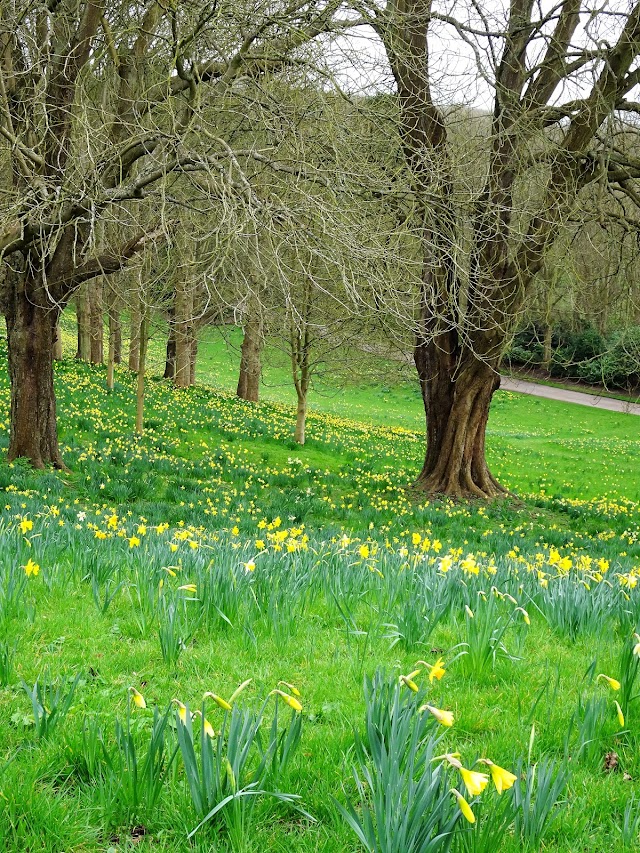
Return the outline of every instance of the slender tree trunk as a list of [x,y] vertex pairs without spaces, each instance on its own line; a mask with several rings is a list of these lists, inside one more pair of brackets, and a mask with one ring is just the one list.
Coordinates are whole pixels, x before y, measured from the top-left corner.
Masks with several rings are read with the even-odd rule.
[[176,366],[176,347],[175,324],[175,307],[173,303],[169,308],[168,317],[168,335],[167,339],[164,378],[173,380],[175,376]]
[[56,410],[53,375],[53,355],[55,331],[61,308],[48,300],[45,282],[34,282],[26,279],[13,291],[6,315],[8,346],[8,362],[11,391],[9,461],[21,457],[27,457],[36,469],[51,464],[58,468],[64,468],[58,444]]
[[237,389],[237,396],[248,401],[258,402],[261,373],[261,355],[263,344],[263,329],[261,317],[257,311],[248,315],[244,328],[244,335],[241,350],[241,359],[239,379]]
[[294,439],[299,445],[305,445],[306,418],[307,414],[307,395],[306,390],[302,393],[298,394],[297,412]]
[[88,291],[88,285],[84,284],[78,289],[76,297],[77,327],[77,344],[76,359],[84,361],[90,361],[91,353],[90,318]]
[[175,342],[176,346],[175,369],[175,375],[174,380],[177,387],[188,387],[190,383],[193,315],[193,289],[188,279],[182,279],[176,282],[175,301]]
[[199,342],[198,340],[197,331],[193,330],[193,334],[191,344],[190,371],[190,385],[194,385],[196,377],[196,367]]
[[113,337],[113,360],[114,364],[120,364],[122,359],[122,327],[120,313],[121,309],[119,297],[114,287],[110,286],[107,279],[105,283],[106,290],[105,293],[107,305],[108,323],[108,328],[109,338]]
[[148,339],[148,313],[146,309],[143,309],[140,320],[140,324],[138,333],[139,345],[139,353],[137,379],[136,412],[136,423],[135,430],[138,435],[143,435],[144,415],[145,375],[146,358]]
[[101,277],[97,277],[90,283],[89,290],[90,341],[90,360],[92,364],[104,364],[103,340],[104,334],[103,311],[103,286]]
[[422,339],[415,347],[414,358],[418,372],[426,415],[427,445],[424,466],[414,486],[430,494],[441,494],[457,498],[481,497],[486,498],[506,494],[506,490],[495,479],[488,468],[485,457],[485,436],[491,400],[500,383],[498,363],[488,363],[477,358],[469,349],[458,349],[454,331],[435,338]]
[[552,350],[552,327],[549,318],[546,318],[544,327],[543,348],[543,355],[542,366],[545,371],[549,372],[551,368],[552,358],[553,355]]
[[140,347],[141,304],[139,285],[132,295],[131,313],[130,322],[130,338],[128,360],[128,366],[131,371],[137,372],[139,367]]
[[112,315],[110,311],[109,316],[109,331],[108,346],[107,369],[107,387],[108,391],[112,391],[114,387],[114,369],[115,361],[116,339],[116,329],[115,325],[112,321]]
[[61,330],[59,322],[55,325],[54,333],[53,356],[53,360],[59,361],[63,359],[62,337]]

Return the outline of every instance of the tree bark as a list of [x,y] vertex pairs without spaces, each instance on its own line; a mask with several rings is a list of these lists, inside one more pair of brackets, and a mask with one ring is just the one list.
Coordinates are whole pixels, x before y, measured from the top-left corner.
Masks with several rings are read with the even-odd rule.
[[190,385],[194,385],[196,376],[196,368],[198,348],[198,339],[197,332],[194,330],[191,343],[190,370]]
[[130,331],[130,338],[128,360],[128,366],[131,371],[138,372],[140,352],[140,334],[141,308],[140,293],[138,288],[133,295],[131,308]]
[[53,376],[53,356],[55,329],[60,315],[60,306],[52,303],[46,298],[46,284],[26,280],[13,290],[6,314],[11,394],[9,462],[21,456],[28,458],[34,467],[43,469],[48,463],[59,469],[64,467],[58,444],[56,409]]
[[101,278],[97,277],[94,281],[89,289],[90,344],[90,360],[92,364],[104,364],[103,339],[104,335],[103,312],[103,287]]
[[259,402],[259,393],[261,373],[261,355],[263,344],[263,333],[262,320],[256,311],[248,316],[244,328],[244,333],[241,351],[241,359],[239,379],[237,389],[237,396],[243,399],[254,402]]
[[135,430],[138,435],[142,435],[144,427],[144,407],[145,385],[145,376],[146,358],[148,338],[148,310],[145,306],[141,313],[138,333],[139,345],[139,353],[137,379],[136,408],[136,423]]
[[430,337],[417,343],[414,353],[426,413],[427,441],[425,462],[414,487],[430,494],[441,494],[456,498],[490,498],[508,493],[491,474],[485,459],[485,436],[491,400],[500,383],[498,364],[480,360],[469,350],[459,350],[454,331],[436,338]]
[[62,338],[61,329],[58,321],[55,327],[54,332],[53,355],[53,359],[56,361],[62,360],[63,356]]
[[299,445],[305,445],[306,418],[307,412],[307,396],[306,392],[303,394],[299,394],[298,397],[297,412],[294,439]]
[[168,318],[168,335],[167,339],[164,378],[173,380],[175,376],[176,366],[176,347],[175,324],[175,308],[173,304],[169,307]]
[[88,362],[90,361],[91,353],[90,320],[90,314],[88,292],[88,288],[86,284],[78,289],[76,297],[77,327],[77,344],[76,359]]
[[176,282],[175,299],[175,345],[176,349],[175,362],[175,373],[174,382],[177,387],[186,387],[190,386],[191,366],[192,331],[193,321],[193,288],[191,283],[187,278],[182,278]]

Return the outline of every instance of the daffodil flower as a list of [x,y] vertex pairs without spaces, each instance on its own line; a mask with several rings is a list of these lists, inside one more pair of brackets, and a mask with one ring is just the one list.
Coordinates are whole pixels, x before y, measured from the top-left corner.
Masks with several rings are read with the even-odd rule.
[[469,823],[475,823],[475,817],[469,804],[457,789],[450,789],[450,793],[454,794],[457,800],[458,806],[462,814]]
[[489,781],[489,777],[487,774],[460,767],[459,770],[468,793],[472,796],[476,796],[482,793]]
[[447,727],[451,727],[454,722],[454,717],[452,712],[440,709],[437,708],[428,704],[425,704],[419,708],[419,712],[429,711],[439,723]]
[[137,708],[144,709],[147,707],[146,702],[143,696],[135,687],[131,686],[129,689],[132,694],[132,698],[134,703]]
[[634,632],[634,636],[636,640],[636,642],[633,649],[633,655],[637,657],[640,657],[640,635]]
[[231,706],[235,700],[238,696],[252,681],[251,678],[242,682],[236,689],[232,694],[228,701]]
[[429,682],[433,683],[434,679],[440,680],[445,675],[446,671],[443,665],[443,659],[439,657],[435,664],[430,664],[424,661],[418,661],[417,664],[424,666],[429,669]]
[[299,698],[301,697],[301,692],[292,684],[282,680],[278,682],[278,685],[282,685],[286,686],[293,695]]
[[405,685],[412,691],[417,693],[419,689],[417,685],[413,679],[418,675],[421,670],[417,669],[406,675],[401,675],[399,678],[400,683]]
[[212,692],[206,692],[203,697],[203,699],[211,698],[221,708],[226,711],[231,711],[232,709],[231,704],[218,695]]
[[614,703],[616,707],[617,714],[620,727],[624,728],[625,724],[625,720],[623,712],[619,703],[616,700]]
[[288,694],[278,689],[273,689],[269,695],[273,695],[275,694],[281,697],[285,703],[295,711],[300,713],[302,710],[302,705],[295,697]]
[[179,700],[174,698],[172,701],[178,708],[178,716],[182,724],[186,724],[187,720],[187,709],[185,705]]
[[203,722],[203,730],[205,735],[211,739],[215,738],[215,732],[210,722],[204,716],[203,718],[202,712],[198,710],[199,711],[194,712],[194,716],[198,716],[202,718]]
[[479,759],[479,762],[489,767],[492,780],[498,794],[502,794],[502,792],[512,787],[516,780],[516,775],[498,766],[488,759]]
[[607,682],[608,685],[615,691],[619,690],[621,685],[619,681],[602,673],[598,675],[596,680],[601,679]]
[[183,585],[179,587],[178,588],[179,591],[185,591],[194,594],[196,593],[197,589],[196,585],[192,583],[188,583]]
[[447,753],[434,757],[431,761],[446,761],[449,765],[454,767],[457,769],[461,769],[462,765],[460,761],[460,753],[456,752],[457,753]]

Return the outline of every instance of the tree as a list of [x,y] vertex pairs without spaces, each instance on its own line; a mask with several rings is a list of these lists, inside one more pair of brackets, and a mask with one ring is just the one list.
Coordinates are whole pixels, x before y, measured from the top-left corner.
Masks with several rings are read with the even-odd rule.
[[[7,323],[11,393],[10,459],[27,456],[34,466],[63,465],[58,443],[52,360],[54,334],[60,312],[81,284],[115,273],[152,241],[162,240],[171,204],[171,177],[187,182],[213,204],[253,204],[251,188],[243,178],[239,157],[251,160],[254,151],[235,152],[219,134],[215,118],[240,91],[247,110],[256,81],[301,61],[300,49],[320,33],[347,25],[335,18],[340,5],[334,1],[241,3],[164,3],[146,0],[105,4],[104,0],[7,0],[0,12],[0,172],[6,201],[0,216],[0,258],[2,265],[0,304]],[[105,244],[96,248],[96,224],[104,224]],[[152,229],[139,229],[138,220],[154,222]]]
[[[355,3],[355,7],[368,18],[384,45],[397,90],[399,133],[419,209],[423,263],[419,316],[414,353],[426,413],[427,443],[425,462],[415,486],[427,492],[462,497],[492,497],[506,493],[488,469],[485,456],[485,434],[492,395],[498,387],[501,356],[550,248],[565,229],[584,189],[597,181],[612,181],[631,195],[633,180],[640,175],[637,164],[607,143],[606,124],[615,111],[640,111],[640,106],[628,100],[640,78],[640,3],[597,6],[578,0],[562,0],[547,7],[530,0],[500,2],[487,9],[474,2],[455,4],[450,13],[428,0],[394,0],[386,5]],[[492,97],[493,109],[483,141],[480,186],[475,186],[456,159],[447,109],[438,103],[438,85],[448,78],[442,64],[451,61],[450,42],[454,41],[458,57],[467,57],[474,77]]]

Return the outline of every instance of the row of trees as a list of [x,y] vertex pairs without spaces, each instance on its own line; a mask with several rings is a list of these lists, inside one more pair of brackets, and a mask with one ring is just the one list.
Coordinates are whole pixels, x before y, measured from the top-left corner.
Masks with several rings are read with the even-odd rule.
[[[110,318],[109,363],[118,349],[120,307],[127,303],[141,345],[151,308],[164,304],[170,327],[168,370],[178,384],[189,384],[199,326],[221,311],[239,311],[245,328],[239,393],[255,397],[260,343],[272,315],[286,321],[303,426],[312,338],[366,333],[375,320],[392,340],[415,339],[414,355],[426,411],[427,449],[417,485],[430,493],[488,497],[505,493],[485,464],[485,429],[504,351],[521,317],[550,289],[542,286],[550,268],[581,218],[609,223],[633,235],[640,172],[633,118],[640,108],[632,99],[640,76],[640,3],[512,0],[483,8],[472,0],[447,6],[424,0],[339,0],[165,3],[154,0],[7,0],[0,13],[0,303],[7,325],[11,387],[10,459],[26,455],[36,466],[63,465],[58,446],[52,365],[59,314],[77,293],[83,353],[100,343],[90,331],[103,298]],[[388,61],[394,91],[380,97],[348,98],[337,92],[330,42],[350,31],[373,32]],[[464,81],[473,81],[491,110],[453,108],[465,98]],[[110,285],[115,275],[129,283],[128,289]],[[456,95],[450,95],[452,74],[458,74]]]

